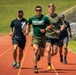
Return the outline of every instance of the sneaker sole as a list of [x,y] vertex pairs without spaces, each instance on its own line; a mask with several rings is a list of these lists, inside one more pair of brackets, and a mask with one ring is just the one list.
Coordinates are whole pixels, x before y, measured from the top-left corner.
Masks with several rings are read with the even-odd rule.
[[34,73],[38,73],[38,71],[34,71]]

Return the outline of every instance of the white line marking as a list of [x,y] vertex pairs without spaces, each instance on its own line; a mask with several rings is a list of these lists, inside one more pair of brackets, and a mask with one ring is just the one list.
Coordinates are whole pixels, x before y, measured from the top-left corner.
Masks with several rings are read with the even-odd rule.
[[68,49],[69,51],[75,54],[76,54],[76,52],[75,52],[70,49]]
[[19,70],[17,75],[20,75],[22,64],[23,66],[24,59],[25,57],[30,44],[28,42],[28,46],[27,44],[25,51],[26,50],[21,63],[21,66]]
[[72,12],[71,10],[76,8],[76,6],[74,6],[72,7],[67,10],[63,12],[64,14],[71,11]]
[[0,55],[0,58],[2,56],[9,51],[12,47],[11,47],[8,49]]
[[54,69],[56,75],[59,75],[55,69],[56,68],[52,65],[54,64],[51,64],[53,69]]

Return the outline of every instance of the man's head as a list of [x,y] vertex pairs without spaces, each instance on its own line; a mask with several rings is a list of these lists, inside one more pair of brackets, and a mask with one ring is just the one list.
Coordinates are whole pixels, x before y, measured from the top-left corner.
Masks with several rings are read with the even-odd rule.
[[17,11],[18,17],[19,18],[23,18],[24,13],[23,10],[22,11],[21,9]]
[[65,14],[63,14],[58,15],[62,18],[66,17],[63,15]]
[[59,15],[61,19],[64,19],[65,17],[65,15],[63,14],[61,14]]
[[48,6],[48,9],[49,13],[54,13],[55,9],[56,8],[54,4],[50,3]]
[[40,16],[42,12],[42,10],[41,6],[36,6],[35,8],[35,12],[37,16]]

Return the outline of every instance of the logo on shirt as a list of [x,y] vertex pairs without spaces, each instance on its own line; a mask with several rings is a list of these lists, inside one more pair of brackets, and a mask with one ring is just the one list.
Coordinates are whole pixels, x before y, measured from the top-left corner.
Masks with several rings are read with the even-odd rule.
[[40,21],[32,21],[32,24],[35,25],[44,25],[44,20]]
[[21,27],[24,31],[26,27],[26,22],[22,22],[21,24],[23,25]]

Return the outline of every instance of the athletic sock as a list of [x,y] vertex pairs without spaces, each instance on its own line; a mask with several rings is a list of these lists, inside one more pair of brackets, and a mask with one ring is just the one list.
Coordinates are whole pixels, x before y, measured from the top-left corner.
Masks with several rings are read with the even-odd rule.
[[37,66],[34,66],[34,68],[37,68]]
[[61,57],[64,55],[60,54]]
[[48,63],[48,66],[51,66],[51,63]]
[[66,59],[66,56],[64,56],[64,59]]
[[60,62],[63,62],[63,56],[64,55],[60,54]]

